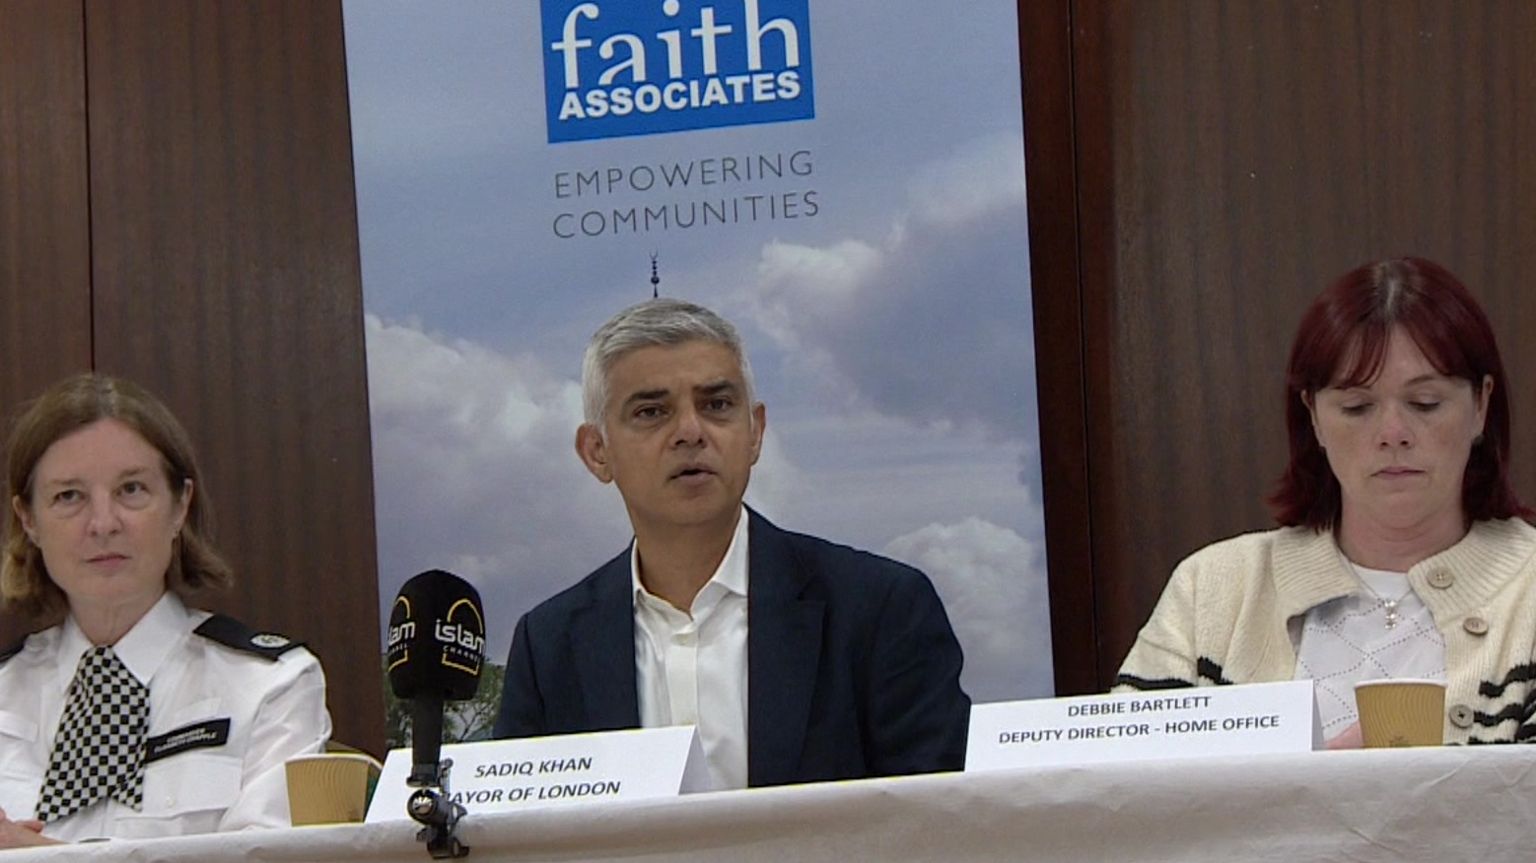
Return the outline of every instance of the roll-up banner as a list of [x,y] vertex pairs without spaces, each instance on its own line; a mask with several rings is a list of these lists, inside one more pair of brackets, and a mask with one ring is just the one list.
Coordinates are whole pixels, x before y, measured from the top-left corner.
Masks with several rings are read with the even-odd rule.
[[[711,306],[741,329],[767,415],[766,442],[746,500],[779,526],[879,552],[925,570],[943,597],[966,655],[963,684],[976,702],[1051,695],[1052,673],[1042,511],[1015,0],[583,0],[456,2],[348,0],[344,7],[360,225],[379,549],[381,613],[409,574],[444,567],[472,581],[485,599],[488,655],[503,660],[518,616],[623,550],[632,535],[618,492],[589,476],[572,448],[581,413],[580,358],[590,334],[615,311],[658,293]],[[465,708],[450,731],[473,738],[489,727],[495,692]]]

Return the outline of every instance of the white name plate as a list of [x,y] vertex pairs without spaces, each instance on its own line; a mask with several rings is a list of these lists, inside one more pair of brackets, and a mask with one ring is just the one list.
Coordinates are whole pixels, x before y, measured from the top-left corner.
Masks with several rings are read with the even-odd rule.
[[[450,796],[471,814],[515,811],[534,807],[577,804],[598,800],[632,800],[675,796],[696,786],[705,769],[694,726],[667,727],[443,745],[441,758],[453,760],[449,781]],[[408,819],[406,803],[414,789],[406,785],[413,755],[409,748],[390,750],[365,819],[367,823]]]
[[1312,681],[1287,682],[1207,687],[997,703],[972,706],[966,764],[966,771],[996,770],[1029,766],[1062,765],[1191,756],[1229,756],[1305,752],[1321,747],[1321,728],[1317,719]]

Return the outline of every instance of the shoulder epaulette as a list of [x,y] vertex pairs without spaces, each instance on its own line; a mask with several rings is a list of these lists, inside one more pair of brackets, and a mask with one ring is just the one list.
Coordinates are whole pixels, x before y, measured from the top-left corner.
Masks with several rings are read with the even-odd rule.
[[26,643],[26,636],[11,644],[0,649],[0,663],[3,663],[22,651]]
[[278,634],[253,630],[234,618],[224,615],[216,614],[209,618],[195,629],[194,633],[235,650],[263,657],[275,661],[285,653],[304,644]]

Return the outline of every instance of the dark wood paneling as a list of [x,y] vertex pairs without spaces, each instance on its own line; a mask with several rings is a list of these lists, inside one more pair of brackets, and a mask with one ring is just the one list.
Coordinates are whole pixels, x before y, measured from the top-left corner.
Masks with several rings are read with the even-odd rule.
[[383,741],[375,545],[358,250],[340,2],[207,3],[200,0],[88,0],[87,7],[95,343],[97,368],[139,380],[163,396],[188,426],[200,448],[208,493],[220,516],[218,538],[241,578],[224,607],[255,625],[278,629],[306,640],[325,663],[338,739],[378,751]]
[[1062,695],[1092,692],[1098,687],[1089,512],[1080,289],[1077,231],[1076,178],[1072,131],[1072,72],[1070,0],[1020,0],[1018,6],[1031,260],[1031,291],[1033,303],[1048,567],[1056,693]]
[[[51,381],[91,367],[89,258],[83,17],[80,4],[47,0],[0,0],[0,347],[0,447],[22,402],[39,394]],[[0,616],[0,645],[24,635],[24,622]]]
[[[1074,129],[1077,139],[1091,512],[1100,683],[1108,683],[1176,562],[1192,550],[1228,534],[1271,525],[1263,500],[1283,466],[1282,371],[1299,311],[1335,276],[1369,259],[1413,252],[1446,263],[1483,299],[1498,329],[1512,381],[1518,442],[1536,419],[1532,387],[1536,356],[1522,336],[1536,329],[1536,306],[1527,277],[1536,267],[1536,40],[1536,4],[1521,2],[1220,2],[1216,0],[1076,0],[1074,7]],[[1523,495],[1536,498],[1536,451],[1517,442],[1515,472]]]
[[89,314],[90,299],[83,22],[80,4],[32,0],[0,0],[0,191],[0,344],[5,345],[0,367],[0,413],[8,422],[22,401],[36,395],[53,380],[91,367]]

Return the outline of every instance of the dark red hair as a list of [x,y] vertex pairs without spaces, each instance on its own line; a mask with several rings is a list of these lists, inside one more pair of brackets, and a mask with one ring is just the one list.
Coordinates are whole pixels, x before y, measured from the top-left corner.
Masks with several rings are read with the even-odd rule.
[[1318,297],[1304,313],[1290,353],[1284,398],[1291,459],[1270,502],[1277,522],[1287,526],[1305,525],[1318,530],[1336,528],[1341,512],[1341,489],[1317,440],[1305,400],[1329,386],[1353,387],[1368,384],[1380,372],[1393,327],[1401,327],[1442,375],[1466,380],[1478,392],[1486,375],[1494,380],[1481,439],[1472,446],[1462,485],[1463,513],[1470,521],[1532,515],[1515,493],[1508,478],[1510,424],[1506,377],[1493,332],[1482,309],[1463,284],[1445,268],[1428,260],[1409,257],[1366,264],[1344,275]]

